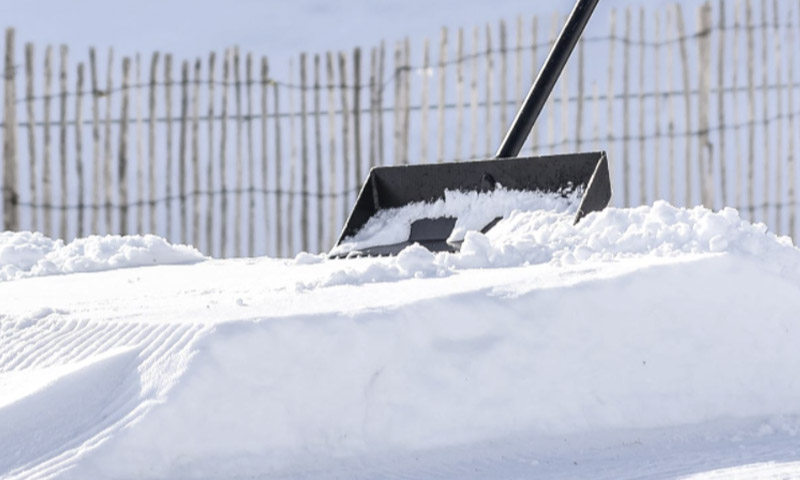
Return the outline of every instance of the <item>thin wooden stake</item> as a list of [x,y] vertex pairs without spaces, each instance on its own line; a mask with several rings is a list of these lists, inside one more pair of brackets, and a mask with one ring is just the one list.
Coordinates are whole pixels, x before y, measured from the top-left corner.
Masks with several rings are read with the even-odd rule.
[[[350,129],[350,113],[347,84],[347,77],[346,56],[340,51],[339,56],[340,83],[341,87],[340,93],[342,117],[342,157],[343,169],[342,188],[345,193],[344,197],[345,201],[342,204],[343,219],[347,218],[350,203],[350,164],[349,145],[351,144]],[[402,129],[400,133],[402,140]]]
[[235,123],[236,127],[236,144],[235,148],[236,158],[236,167],[234,207],[234,257],[241,257],[242,247],[242,200],[243,178],[242,125],[242,103],[239,46],[233,47],[233,68],[234,86],[236,109]]
[[130,67],[131,61],[129,57],[124,57],[122,63],[122,95],[119,134],[118,166],[119,190],[119,204],[120,208],[119,219],[119,226],[118,230],[121,235],[127,235],[128,231],[128,209],[129,211],[128,180],[127,176],[128,170],[128,119],[129,113]]
[[330,227],[330,234],[329,243],[333,244],[336,240],[335,236],[340,225],[337,220],[338,203],[340,200],[338,193],[339,189],[336,164],[336,145],[335,103],[335,84],[334,61],[333,52],[327,52],[326,57],[327,86],[328,96],[328,106],[327,110],[329,139],[328,144],[328,156],[329,172],[327,176],[328,183],[328,190],[331,194],[330,201],[330,217],[329,221]]
[[685,141],[685,195],[684,206],[688,207],[692,206],[692,185],[691,144],[689,134],[691,131],[691,95],[689,76],[688,55],[686,43],[686,37],[683,16],[680,4],[673,4],[674,8],[679,38],[680,53],[682,62],[683,90],[684,94],[685,116],[685,126],[687,134]]
[[623,43],[623,137],[623,203],[625,207],[631,207],[631,194],[630,190],[631,178],[629,147],[631,142],[630,129],[630,65],[631,22],[631,7],[627,6],[625,12],[625,39]]
[[[521,103],[524,94],[523,89],[523,52],[524,48],[523,43],[523,35],[524,24],[522,15],[518,15],[517,18],[516,32],[517,34],[516,38],[515,73],[515,91],[514,98],[515,104]],[[461,59],[461,55],[459,55],[459,59]]]
[[396,165],[401,163],[402,155],[402,100],[403,89],[402,88],[402,45],[399,41],[395,46],[394,59],[395,85],[394,94],[394,105],[393,103],[394,115],[393,123],[394,129],[394,154],[393,163]]
[[279,85],[272,81],[273,89],[274,112],[275,142],[275,181],[276,203],[276,224],[277,246],[278,257],[286,255],[284,247],[285,228],[283,227],[284,223],[284,214],[282,206],[282,198],[284,193],[283,186],[282,166],[283,160],[281,148],[281,116],[279,100]]
[[226,49],[223,55],[223,67],[221,89],[221,113],[220,140],[218,170],[219,175],[220,207],[220,219],[219,223],[220,227],[220,257],[228,257],[227,246],[228,218],[229,218],[228,207],[228,190],[226,156],[227,146],[228,104],[228,96],[230,72],[231,54],[230,49]]
[[507,88],[508,84],[508,61],[507,56],[508,52],[507,43],[507,31],[505,21],[500,20],[499,25],[500,62],[500,95],[499,138],[503,138],[508,128],[508,92]]
[[209,55],[208,72],[208,101],[207,118],[208,130],[207,137],[208,141],[207,174],[207,186],[208,194],[206,204],[206,251],[208,255],[214,255],[214,237],[215,213],[216,207],[215,196],[214,149],[214,123],[215,119],[214,108],[216,98],[215,93],[215,68],[216,53],[212,51]]
[[763,171],[762,217],[760,221],[769,222],[770,177],[771,165],[770,133],[769,116],[769,76],[768,74],[769,68],[768,29],[767,0],[761,0],[761,22],[763,26],[762,31],[761,68],[762,72],[762,82],[761,89],[762,93],[763,123],[763,136],[761,140],[764,146],[764,154],[762,167]]
[[[610,14],[609,53],[609,57],[607,73],[607,92],[606,96],[607,118],[606,124],[608,157],[610,160],[609,165],[610,173],[613,179],[615,171],[614,167],[619,165],[619,160],[615,159],[614,150],[614,144],[615,140],[614,135],[615,130],[614,125],[614,98],[615,94],[614,89],[615,69],[614,65],[616,40],[616,10],[612,8]],[[612,199],[613,204],[619,204],[613,198]]]
[[[289,256],[295,255],[296,249],[297,228],[296,221],[297,217],[296,212],[296,199],[297,193],[296,174],[298,158],[295,130],[295,112],[294,93],[292,88],[287,88],[288,101],[289,133],[289,182],[287,190],[288,194],[288,240]],[[289,62],[289,84],[294,86],[294,63],[292,58]]]
[[377,83],[377,71],[378,67],[377,62],[377,50],[374,46],[370,52],[370,123],[369,146],[369,167],[371,168],[377,165],[377,138],[378,134],[377,121],[378,103],[379,87]]
[[788,228],[788,233],[794,240],[796,245],[798,241],[796,227],[796,176],[797,174],[795,162],[795,127],[794,100],[793,94],[794,88],[794,62],[795,58],[794,51],[794,34],[792,16],[790,16],[787,27],[788,63],[788,84],[789,88],[787,89],[789,133],[788,138],[789,143],[788,148],[787,166],[788,178],[788,205],[789,209]]
[[247,118],[247,142],[248,164],[247,170],[248,180],[248,216],[247,229],[248,233],[247,244],[247,253],[249,257],[255,256],[255,227],[256,223],[255,208],[255,182],[256,176],[253,137],[253,114],[252,95],[253,73],[253,62],[252,53],[248,52],[246,59],[246,73]]
[[[307,70],[307,57],[305,53],[301,53],[300,58],[300,107],[301,111],[300,116],[301,152],[301,172],[300,176],[301,184],[301,216],[300,220],[301,224],[301,243],[303,251],[309,251],[310,238],[309,233],[309,196],[311,191],[309,183],[309,162],[308,139],[308,113],[306,93],[308,89]],[[357,110],[354,114],[358,115]]]
[[492,40],[491,27],[488,23],[485,30],[486,34],[486,47],[485,51],[486,59],[486,75],[485,106],[486,110],[485,117],[485,146],[484,155],[488,156],[492,154],[492,149],[494,146],[491,133],[492,127],[492,103],[493,81],[493,63]]
[[747,33],[747,61],[748,117],[751,121],[749,124],[748,135],[748,163],[747,188],[748,214],[751,221],[755,221],[755,193],[754,188],[755,158],[755,121],[755,102],[754,69],[754,39],[752,11],[752,5],[751,0],[746,0],[745,5],[746,27]]
[[180,111],[178,173],[177,177],[180,215],[180,239],[181,243],[186,244],[189,240],[189,218],[187,214],[187,189],[186,187],[188,179],[187,158],[189,89],[189,63],[185,59],[181,64],[181,92]]
[[[59,111],[60,115],[59,130],[59,148],[61,191],[60,232],[59,237],[65,241],[69,240],[68,235],[68,212],[67,208],[68,202],[68,184],[67,129],[67,100],[68,92],[67,79],[68,49],[66,45],[60,45],[60,106]],[[16,141],[16,132],[15,135],[15,143]]]
[[[157,73],[160,54],[156,50],[151,57],[148,97],[148,166],[149,180],[148,184],[149,212],[149,233],[157,234],[157,191],[156,158],[156,123]],[[209,255],[212,251],[208,251]]]
[[269,193],[268,146],[267,138],[268,128],[267,122],[268,112],[268,96],[269,74],[268,59],[262,55],[260,72],[261,78],[261,154],[261,185],[263,193],[263,213],[262,215],[265,220],[266,250],[269,255],[276,255],[275,244],[272,238],[270,226],[270,217],[272,213],[269,209]]
[[661,105],[662,99],[660,85],[660,77],[661,73],[660,62],[661,31],[660,15],[658,11],[655,14],[655,25],[654,40],[655,46],[653,60],[654,84],[655,97],[654,98],[654,121],[655,127],[653,159],[653,200],[657,200],[661,199],[660,189],[661,187],[661,149],[660,145],[661,133]]
[[353,185],[357,186],[364,180],[363,175],[361,139],[361,48],[355,48],[353,52],[353,128],[354,171],[355,179]]
[[135,59],[135,64],[136,104],[135,108],[136,136],[137,142],[136,146],[137,194],[137,212],[136,233],[140,234],[144,233],[144,212],[145,208],[144,193],[144,162],[143,155],[142,104],[141,60],[140,55],[137,53]]
[[697,10],[698,35],[699,39],[698,46],[699,93],[698,108],[698,164],[700,172],[701,202],[706,208],[713,208],[714,193],[713,188],[713,160],[711,156],[711,146],[709,132],[710,76],[711,78],[710,65],[711,67],[710,48],[711,44],[710,35],[711,22],[710,15],[710,5],[706,3]]
[[[555,152],[556,144],[556,121],[555,117],[556,113],[555,102],[555,95],[551,93],[547,101],[545,109],[547,113],[547,141],[549,150],[551,154]],[[552,50],[561,25],[560,15],[556,12],[552,16],[551,26],[548,43],[548,51]]]
[[640,169],[639,174],[639,204],[643,205],[647,204],[647,163],[645,147],[645,103],[644,99],[645,79],[645,17],[644,8],[639,7],[639,38],[640,44],[638,90],[638,113],[639,157],[638,161]]
[[733,103],[733,118],[736,125],[734,130],[735,146],[736,179],[735,194],[735,202],[736,208],[742,208],[743,202],[743,172],[742,155],[740,134],[739,109],[738,79],[739,67],[739,56],[740,52],[739,43],[739,32],[741,28],[740,18],[741,16],[741,0],[736,0],[735,5],[734,36],[732,52],[733,56],[732,65],[732,88],[734,100]]
[[473,30],[473,42],[471,75],[470,90],[470,159],[475,159],[478,155],[478,67],[479,45],[479,30],[477,26]]
[[172,217],[172,206],[173,202],[172,193],[173,156],[172,109],[172,54],[166,54],[164,60],[164,83],[165,105],[166,139],[166,163],[164,176],[166,203],[166,223],[165,230],[167,238],[174,240],[174,227]]
[[[324,198],[331,199],[330,195],[322,195],[326,192],[323,187],[323,183],[324,171],[323,173],[321,118],[320,112],[321,108],[321,103],[320,92],[321,88],[320,77],[320,55],[314,54],[314,129],[316,188],[318,199],[316,212],[317,220],[317,251],[323,251],[326,249],[325,244],[325,239],[330,237],[330,233],[324,232]],[[373,75],[371,81],[374,80],[375,66],[375,49],[372,49],[372,57]],[[370,164],[374,165],[375,158],[373,149],[371,148]],[[373,127],[370,137],[371,142],[374,142],[376,131]],[[371,91],[374,109],[374,84],[373,91]],[[330,193],[333,191],[329,188],[326,193]]]
[[5,73],[4,102],[3,157],[3,229],[12,231],[19,230],[19,194],[17,186],[18,174],[16,101],[14,73],[16,67],[15,58],[15,33],[13,28],[7,28],[6,33],[6,46],[4,71]]
[[192,147],[191,151],[192,163],[193,185],[191,195],[193,200],[192,215],[193,213],[192,230],[192,244],[199,247],[200,243],[200,215],[201,211],[200,200],[200,187],[199,140],[199,99],[201,79],[201,61],[198,57],[195,62],[194,73],[194,83],[192,95]]
[[785,199],[783,190],[783,165],[784,161],[783,152],[783,137],[782,133],[784,128],[783,101],[782,65],[781,33],[779,27],[780,17],[779,5],[777,0],[773,0],[774,46],[775,81],[777,85],[776,100],[777,117],[776,140],[776,156],[775,189],[774,195],[775,201],[775,216],[774,231],[779,235],[783,233],[783,218],[782,203]]
[[384,128],[383,124],[384,116],[384,99],[383,99],[385,67],[385,43],[382,41],[379,49],[378,58],[377,99],[378,97],[377,126],[378,134],[377,149],[378,153],[376,162],[380,165],[386,165],[386,160],[384,154]]
[[86,188],[83,168],[82,135],[82,126],[83,122],[82,111],[82,101],[84,74],[84,63],[79,63],[77,69],[76,92],[75,119],[75,162],[77,181],[77,195],[78,199],[77,210],[77,237],[84,237],[86,233],[84,220],[85,214],[85,203],[84,201]]
[[99,98],[101,94],[98,81],[96,54],[95,50],[92,46],[89,51],[89,63],[91,82],[92,116],[92,141],[93,145],[92,192],[92,200],[90,233],[95,234],[100,233],[99,226],[101,203],[101,194],[102,190],[101,179],[101,172],[102,166],[100,152],[100,145],[101,141],[100,137],[99,118]]
[[[725,6],[726,0],[719,0],[718,4],[719,12],[718,46],[717,57],[718,64],[717,77],[717,119],[719,127],[718,130],[718,150],[721,197],[722,205],[728,206],[727,163],[727,155],[725,143],[726,131],[722,127],[725,123],[725,65],[726,59],[725,54],[726,24]],[[734,122],[738,121],[735,116]],[[736,95],[735,89],[733,94]]]
[[578,90],[576,106],[575,150],[581,152],[583,140],[583,126],[584,122],[585,86],[585,42],[579,39],[578,48],[578,62],[577,85]]
[[464,75],[463,71],[464,53],[464,34],[463,29],[459,28],[457,35],[456,81],[456,117],[455,156],[457,161],[463,160],[463,155],[462,151],[464,127],[463,119],[464,101]]
[[[668,123],[669,145],[668,153],[669,159],[669,201],[674,204],[677,202],[676,183],[675,135],[675,104],[673,92],[674,92],[674,47],[667,47],[667,79]],[[677,30],[673,20],[673,9],[668,8],[666,12],[667,16],[666,21],[666,37],[669,39],[670,34],[677,36]]]
[[[531,32],[532,36],[531,48],[532,52],[532,74],[531,81],[535,80],[539,66],[538,51],[538,17],[534,16],[532,20],[532,28]],[[536,128],[535,124],[530,133],[530,137],[531,151],[532,155],[537,155],[539,151],[539,132],[540,128]]]
[[36,158],[36,145],[34,103],[33,99],[34,93],[34,80],[33,76],[34,66],[34,47],[32,43],[26,43],[25,48],[26,93],[26,109],[28,124],[28,145],[30,177],[29,183],[31,199],[31,219],[30,228],[33,232],[39,230],[38,212],[40,207],[37,192],[37,182],[38,172]]
[[[403,144],[402,149],[403,154],[402,163],[409,164],[409,150],[410,114],[410,101],[411,91],[410,80],[411,76],[410,65],[410,39],[406,37],[403,43],[403,55],[404,75],[402,76],[403,82],[403,99],[402,122],[402,140]],[[354,204],[354,197],[347,203]],[[351,191],[351,195],[355,193]]]
[[423,64],[421,84],[421,111],[420,134],[420,163],[428,163],[429,125],[429,83],[430,62],[429,39],[425,37],[423,48]]
[[43,201],[44,233],[49,236],[55,236],[52,228],[55,211],[52,204],[53,198],[53,190],[51,158],[50,152],[51,148],[50,110],[52,86],[52,47],[48,45],[45,52],[45,59],[44,68],[45,74],[44,97],[44,111],[43,118],[44,125],[43,171],[42,183],[43,197]]

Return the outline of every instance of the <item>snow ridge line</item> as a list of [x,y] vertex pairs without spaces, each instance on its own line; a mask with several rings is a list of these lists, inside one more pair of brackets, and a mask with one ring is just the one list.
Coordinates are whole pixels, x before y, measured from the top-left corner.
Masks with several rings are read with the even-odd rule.
[[[81,455],[104,442],[118,430],[136,421],[163,400],[163,396],[182,373],[192,356],[192,345],[211,328],[202,324],[152,324],[120,321],[111,323],[67,318],[65,312],[45,312],[38,318],[4,322],[0,337],[0,381],[4,373],[52,368],[72,370],[27,395],[46,399],[54,388],[80,389],[81,375],[92,375],[92,369],[111,368],[111,378],[98,378],[91,380],[107,390],[92,412],[80,404],[74,416],[88,416],[88,420],[78,425],[70,439],[54,447],[45,447],[31,454],[36,456],[14,465],[7,472],[0,471],[0,479],[45,479],[60,475],[69,470]],[[0,424],[9,415],[3,416],[3,408],[14,408],[20,403],[12,399],[11,403],[0,408]],[[0,450],[15,447],[7,442],[0,442]],[[14,458],[10,452],[0,452],[1,457]],[[33,431],[42,425],[31,425]]]

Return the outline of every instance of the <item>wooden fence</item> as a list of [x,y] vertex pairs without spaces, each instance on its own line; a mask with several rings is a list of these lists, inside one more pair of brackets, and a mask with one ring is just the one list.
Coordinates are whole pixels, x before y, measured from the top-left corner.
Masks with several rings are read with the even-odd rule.
[[[291,255],[300,250],[321,251],[332,246],[370,166],[468,160],[491,157],[563,22],[565,11],[547,20],[533,17],[452,32],[443,28],[437,41],[410,42],[313,55],[301,54],[286,67],[271,66],[267,58],[233,48],[192,60],[179,60],[168,54],[116,58],[113,50],[90,52],[76,63],[66,46],[41,50],[29,43],[18,49],[13,28],[5,33],[2,181],[4,230],[32,229],[64,240],[91,234],[157,233],[175,242],[191,243],[212,256]],[[663,197],[676,205],[735,206],[747,220],[762,221],[779,234],[797,234],[795,140],[797,136],[794,69],[800,4],[793,0],[720,0],[696,10],[692,28],[679,4],[657,10],[627,9],[610,13],[607,34],[583,37],[531,135],[523,154],[595,149],[609,151],[616,206],[647,204]]]

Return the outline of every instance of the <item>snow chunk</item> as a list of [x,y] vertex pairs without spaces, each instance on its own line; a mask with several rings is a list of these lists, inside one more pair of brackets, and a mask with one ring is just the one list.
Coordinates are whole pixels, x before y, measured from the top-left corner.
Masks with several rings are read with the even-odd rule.
[[332,250],[331,254],[336,255],[380,245],[389,245],[406,241],[409,237],[412,222],[425,218],[456,217],[456,223],[448,241],[454,242],[463,240],[468,231],[480,230],[496,218],[507,216],[517,210],[542,210],[575,213],[578,201],[582,194],[580,188],[569,194],[553,194],[531,191],[516,191],[499,188],[493,191],[483,193],[446,190],[444,198],[432,203],[418,202],[401,207],[381,210],[367,222],[357,234]]
[[172,245],[164,239],[154,235],[136,236],[120,236],[116,235],[92,236],[75,240],[65,245],[62,240],[53,240],[37,232],[6,232],[0,232],[0,281],[14,280],[22,278],[78,272],[88,272],[149,265],[192,263],[204,260],[204,256],[193,247],[182,245]]

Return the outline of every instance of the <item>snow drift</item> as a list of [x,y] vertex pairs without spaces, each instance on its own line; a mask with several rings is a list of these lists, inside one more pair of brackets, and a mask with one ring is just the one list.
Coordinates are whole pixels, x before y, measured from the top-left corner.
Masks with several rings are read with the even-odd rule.
[[[741,220],[735,210],[678,209],[662,202],[647,207],[608,210],[587,216],[577,227],[563,211],[514,212],[486,235],[467,232],[461,254],[433,254],[413,245],[396,258],[335,260],[305,254],[287,261],[269,259],[212,261],[191,265],[118,270],[71,278],[69,288],[36,300],[15,301],[31,291],[61,285],[65,276],[0,283],[4,306],[0,326],[0,386],[30,379],[29,386],[0,390],[0,420],[17,432],[53,431],[53,440],[29,453],[12,440],[0,441],[1,476],[12,478],[198,478],[264,476],[284,478],[418,476],[433,478],[480,477],[455,466],[490,447],[537,439],[524,455],[544,456],[562,442],[617,431],[622,443],[645,437],[653,429],[715,424],[726,419],[756,419],[749,429],[712,430],[718,436],[757,438],[800,432],[800,351],[799,251],[787,240]],[[43,397],[55,402],[64,397],[73,422],[58,423],[34,414]],[[49,368],[68,368],[54,377],[75,376],[88,392],[85,407],[72,401],[76,390],[57,380],[34,382]],[[702,464],[662,470],[661,477],[731,466]],[[548,467],[526,459],[522,476],[545,475]],[[427,472],[413,474],[416,457],[436,457]],[[494,459],[485,477],[504,476],[504,462]],[[468,452],[453,458],[451,448]],[[609,469],[607,479],[621,476]],[[603,477],[601,470],[584,474]]]

